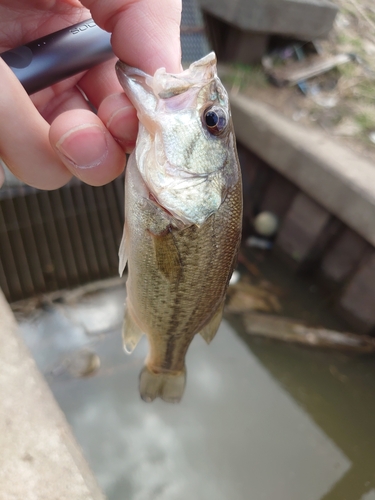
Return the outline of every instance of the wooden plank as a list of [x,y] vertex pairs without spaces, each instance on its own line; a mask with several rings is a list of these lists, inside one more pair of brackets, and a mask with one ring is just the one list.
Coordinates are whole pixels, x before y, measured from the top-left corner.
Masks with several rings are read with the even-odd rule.
[[275,68],[269,71],[269,76],[273,79],[271,80],[279,86],[292,86],[326,72],[338,66],[349,62],[353,60],[352,55],[348,54],[340,54],[329,57],[316,56],[310,58],[305,61],[299,61],[282,68]]

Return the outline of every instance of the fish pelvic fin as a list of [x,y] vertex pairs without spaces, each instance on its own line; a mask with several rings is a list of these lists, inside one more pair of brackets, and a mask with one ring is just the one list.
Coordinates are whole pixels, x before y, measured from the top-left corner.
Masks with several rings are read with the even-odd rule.
[[131,354],[139,342],[144,333],[137,324],[134,320],[129,309],[128,303],[126,306],[122,331],[123,345],[125,351],[129,354]]
[[126,266],[127,262],[126,241],[126,233],[125,224],[124,226],[123,233],[119,249],[119,275],[122,276]]
[[212,341],[216,334],[221,322],[224,306],[224,299],[216,310],[210,321],[207,323],[199,333],[203,338],[208,345]]
[[140,373],[139,384],[139,389],[141,397],[145,402],[151,402],[158,397],[168,403],[179,403],[183,395],[186,382],[186,369],[177,373],[167,373],[169,372],[154,373],[146,365]]

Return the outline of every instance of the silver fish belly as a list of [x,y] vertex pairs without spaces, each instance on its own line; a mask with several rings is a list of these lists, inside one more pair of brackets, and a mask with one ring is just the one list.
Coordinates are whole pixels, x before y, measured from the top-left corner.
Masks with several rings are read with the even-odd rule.
[[195,334],[200,333],[209,344],[220,325],[227,287],[235,264],[241,235],[242,211],[242,184],[227,93],[216,74],[216,56],[212,53],[192,64],[186,71],[176,75],[166,73],[164,69],[158,70],[153,77],[119,61],[116,66],[118,77],[125,91],[137,110],[140,123],[136,147],[128,162],[125,181],[125,217],[124,232],[119,253],[121,274],[128,264],[127,296],[123,332],[124,348],[131,353],[144,333],[149,342],[149,354],[140,376],[140,395],[147,402],[159,397],[168,402],[179,402],[183,394],[186,380],[185,355]]

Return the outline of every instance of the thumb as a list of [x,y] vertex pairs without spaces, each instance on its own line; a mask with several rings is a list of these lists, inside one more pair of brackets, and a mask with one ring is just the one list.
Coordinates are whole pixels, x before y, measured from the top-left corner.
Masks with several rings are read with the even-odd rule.
[[[0,72],[1,82],[0,105],[0,156],[15,176],[30,185],[43,189],[55,189],[65,184],[71,177],[70,173],[56,155],[49,142],[49,125],[40,115],[22,86],[14,74],[0,57]],[[0,176],[3,179],[3,172]]]

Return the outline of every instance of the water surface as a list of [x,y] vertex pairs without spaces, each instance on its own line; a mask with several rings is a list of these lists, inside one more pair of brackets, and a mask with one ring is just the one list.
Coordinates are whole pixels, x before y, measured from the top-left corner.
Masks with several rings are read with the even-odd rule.
[[[244,332],[240,317],[227,316],[210,347],[197,335],[187,355],[187,388],[181,405],[169,405],[159,401],[147,404],[140,400],[137,389],[138,378],[147,350],[145,338],[130,357],[124,354],[121,345],[120,325],[125,292],[123,285],[89,295],[69,304],[59,303],[21,321],[22,333],[66,416],[101,486],[110,500],[213,500],[270,500],[375,500],[375,357],[318,350],[249,336]],[[268,257],[259,267],[263,276],[286,291],[282,301],[284,314],[333,328],[345,328],[344,324],[330,313],[326,297],[312,281],[293,275],[276,258]],[[72,376],[66,368],[66,360],[83,347],[88,347],[99,355],[102,365],[96,376],[79,378]]]

